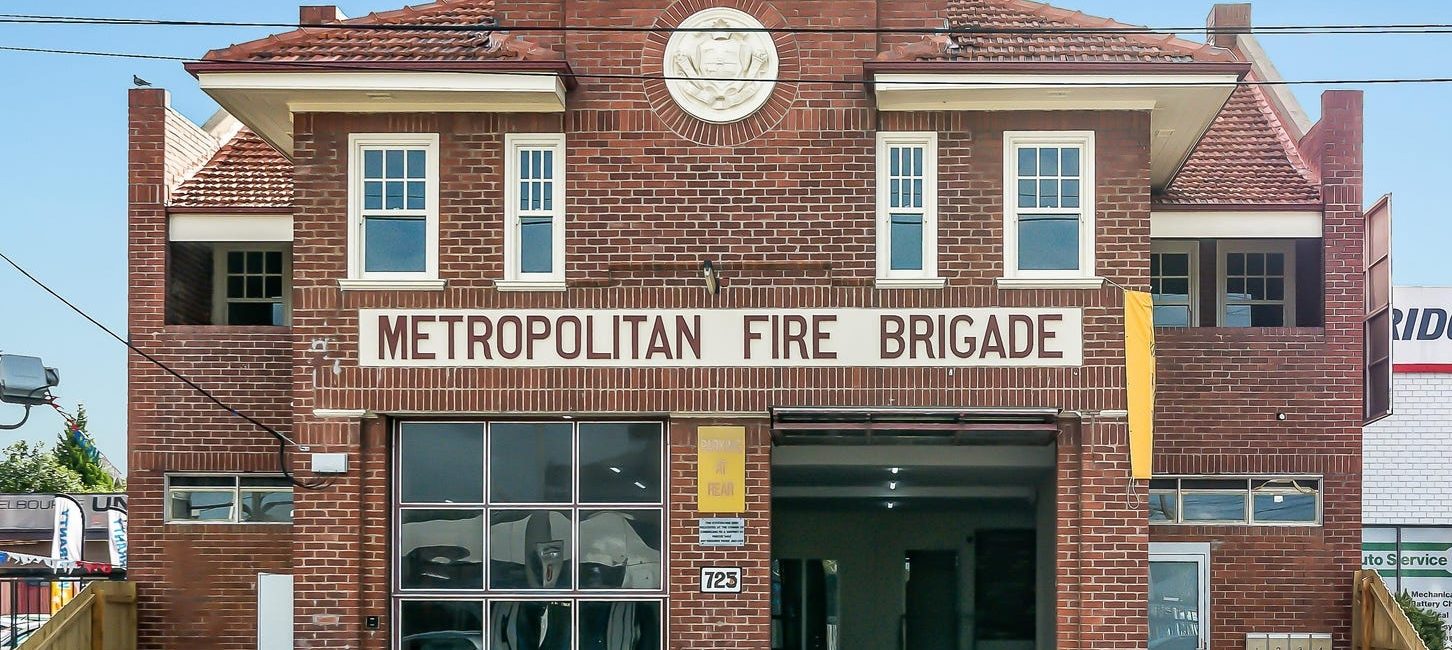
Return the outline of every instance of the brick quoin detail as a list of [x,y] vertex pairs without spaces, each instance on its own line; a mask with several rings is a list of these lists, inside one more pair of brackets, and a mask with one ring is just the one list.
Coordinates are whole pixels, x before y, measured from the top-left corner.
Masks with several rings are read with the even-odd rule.
[[[1124,337],[1120,290],[1002,290],[1004,130],[1093,130],[1096,134],[1096,273],[1119,285],[1142,289],[1149,283],[1150,115],[1132,111],[879,113],[861,84],[778,84],[764,108],[735,125],[708,125],[680,112],[659,81],[585,78],[560,114],[294,114],[293,274],[290,328],[166,325],[167,199],[172,188],[219,145],[175,123],[163,90],[133,89],[129,104],[130,334],[134,342],[247,412],[319,452],[347,453],[350,471],[325,491],[297,491],[293,525],[189,527],[162,523],[166,472],[276,472],[277,447],[273,438],[211,404],[138,356],[129,358],[132,578],[139,584],[141,648],[254,649],[257,572],[293,573],[295,581],[295,644],[308,649],[388,649],[397,628],[391,609],[392,418],[319,419],[314,408],[421,414],[570,413],[645,414],[668,421],[667,646],[673,650],[764,649],[770,640],[771,438],[767,409],[788,406],[1048,407],[1089,412],[1124,410]],[[1148,550],[1153,541],[1212,541],[1211,648],[1243,648],[1244,632],[1332,632],[1337,648],[1349,645],[1349,573],[1360,565],[1361,95],[1338,91],[1323,96],[1322,120],[1298,145],[1324,196],[1324,326],[1311,328],[1158,330],[1157,473],[1306,473],[1326,476],[1323,527],[1158,527],[1147,522],[1147,485],[1130,480],[1126,425],[1111,417],[1064,418],[1057,437],[1055,635],[1061,650],[1139,649],[1147,636]],[[357,361],[359,309],[933,308],[1049,306],[1084,309],[1084,364],[1075,368],[361,368]],[[440,134],[440,291],[340,291],[347,255],[347,141],[355,131]],[[938,132],[940,290],[875,290],[875,135],[882,130]],[[503,137],[509,133],[564,131],[567,141],[565,292],[498,292],[503,272]],[[729,549],[696,547],[695,476],[695,427],[712,423],[747,427],[747,545]],[[937,27],[949,3],[898,0],[725,0],[772,27]],[[499,1],[501,25],[672,25],[709,3],[702,0]],[[586,74],[658,74],[665,33],[546,32],[526,36]],[[910,41],[900,34],[775,34],[784,77],[861,78],[863,62]],[[698,571],[706,565],[742,566],[747,590],[738,595],[696,593]],[[716,297],[702,291],[698,265],[706,258],[721,271],[725,286]],[[289,465],[307,480],[302,454],[290,454]],[[366,616],[381,616],[381,630],[365,630]]]

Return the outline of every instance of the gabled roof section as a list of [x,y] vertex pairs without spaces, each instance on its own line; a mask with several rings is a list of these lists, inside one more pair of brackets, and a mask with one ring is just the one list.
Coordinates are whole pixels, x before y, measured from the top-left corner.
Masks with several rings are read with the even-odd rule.
[[[439,0],[432,3],[369,15],[339,22],[336,27],[307,27],[209,52],[203,57],[206,61],[259,63],[264,62],[294,63],[355,62],[364,63],[462,63],[488,61],[533,61],[558,59],[552,51],[511,35],[466,28],[470,26],[488,27],[495,23],[495,4],[493,0]],[[388,28],[405,25],[437,26],[442,29]]]
[[[1097,33],[1093,30],[1133,30],[1139,27],[1027,0],[950,0],[948,4],[948,25],[955,28],[1003,29],[1007,31],[931,36],[919,42],[895,48],[879,55],[880,60],[1010,62],[1128,63],[1137,62],[1160,63],[1217,62],[1235,61],[1236,57],[1228,50],[1168,35],[1141,33]],[[1084,29],[1080,32],[1033,32],[1045,28],[1063,30]]]
[[1254,84],[1239,86],[1163,194],[1154,198],[1156,204],[1185,205],[1221,204],[1307,204],[1320,202],[1319,185],[1266,97],[1266,90]]
[[201,211],[246,208],[272,208],[283,209],[291,206],[293,197],[293,165],[272,147],[250,130],[242,129],[193,175],[185,181],[173,192],[169,209],[173,211]]

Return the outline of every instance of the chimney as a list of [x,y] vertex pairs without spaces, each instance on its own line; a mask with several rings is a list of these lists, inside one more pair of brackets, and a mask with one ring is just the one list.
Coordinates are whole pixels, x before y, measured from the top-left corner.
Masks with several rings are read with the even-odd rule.
[[1206,23],[1209,43],[1220,48],[1231,49],[1235,47],[1237,40],[1237,35],[1243,33],[1250,33],[1251,24],[1251,6],[1248,2],[1234,4],[1215,4],[1207,18]]
[[302,5],[299,10],[299,24],[304,25],[312,25],[337,23],[345,19],[336,6],[332,5]]

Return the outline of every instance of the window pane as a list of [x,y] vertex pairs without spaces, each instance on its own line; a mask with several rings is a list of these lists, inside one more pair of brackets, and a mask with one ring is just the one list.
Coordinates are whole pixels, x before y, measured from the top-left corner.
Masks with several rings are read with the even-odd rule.
[[1283,305],[1277,304],[1270,304],[1266,305],[1253,305],[1250,307],[1251,313],[1251,326],[1258,327],[1280,327],[1285,326]]
[[401,604],[400,641],[400,650],[477,650],[484,647],[483,637],[483,604],[476,601],[406,601]]
[[661,499],[661,460],[662,438],[661,425],[654,423],[581,423],[579,427],[580,501],[586,503],[659,503]]
[[1203,647],[1200,641],[1200,597],[1202,586],[1199,579],[1199,565],[1195,562],[1150,561],[1149,607],[1149,640],[1148,647],[1168,650],[1184,648],[1188,650]]
[[379,181],[369,181],[364,183],[364,210],[380,210],[383,206],[383,184]]
[[254,491],[242,490],[240,494],[240,519],[244,522],[291,522],[293,510],[293,493],[289,490]]
[[1066,177],[1079,176],[1080,172],[1079,167],[1080,150],[1076,147],[1067,147],[1060,150],[1062,159],[1061,175]]
[[1021,176],[1033,176],[1037,174],[1037,150],[1033,148],[1020,148],[1018,151],[1018,174]]
[[400,493],[403,503],[483,503],[483,490],[484,438],[483,425],[476,423],[437,423],[409,422],[402,425],[400,436]]
[[580,589],[659,589],[663,585],[661,566],[662,526],[660,510],[581,510],[579,527],[580,575]]
[[1228,296],[1233,299],[1242,300],[1248,299],[1246,292],[1246,284],[1244,278],[1236,277],[1231,278],[1227,278],[1226,289]]
[[1245,255],[1240,253],[1228,253],[1226,258],[1227,266],[1227,275],[1245,275]]
[[170,519],[175,520],[208,521],[232,521],[234,492],[230,491],[221,491],[213,492],[180,490],[174,489],[169,492],[170,509]]
[[1189,297],[1189,280],[1183,277],[1172,277],[1161,280],[1161,293],[1167,296],[1176,296],[1182,299]]
[[172,487],[182,486],[193,487],[199,487],[203,486],[212,487],[235,487],[237,483],[237,477],[231,476],[173,476],[168,479]]
[[427,151],[423,149],[412,149],[407,151],[407,178],[420,179],[425,178],[426,162]]
[[571,638],[571,611],[569,602],[549,602],[529,601],[511,602],[497,601],[490,604],[490,628],[493,641],[491,648],[495,650],[569,650]]
[[1058,165],[1059,159],[1059,150],[1056,148],[1042,148],[1038,150],[1039,152],[1039,166],[1038,175],[1043,176],[1057,176],[1059,173]]
[[1254,494],[1254,518],[1259,522],[1281,521],[1286,522],[1314,522],[1316,517],[1316,497],[1314,493],[1306,494],[1295,493],[1291,494]]
[[284,324],[276,317],[281,308],[281,302],[232,302],[227,304],[226,325],[255,326],[279,326]]
[[1176,492],[1172,490],[1161,491],[1152,489],[1149,496],[1149,521],[1172,522],[1176,521],[1178,509],[1176,499]]
[[551,273],[553,268],[553,229],[551,217],[520,217],[520,273]]
[[238,251],[229,251],[227,254],[227,273],[240,274],[245,272],[245,253]]
[[1268,278],[1266,281],[1266,298],[1270,300],[1284,300],[1284,280],[1281,278]]
[[1018,265],[1021,270],[1077,270],[1079,265],[1079,223],[1076,215],[1021,215],[1019,224]]
[[895,214],[891,216],[889,237],[890,245],[889,269],[894,270],[923,270],[923,224],[921,215]]
[[277,275],[272,275],[265,278],[265,285],[262,297],[267,298],[278,298],[282,296],[282,277]]
[[1041,180],[1039,183],[1039,203],[1038,207],[1047,208],[1058,208],[1058,182],[1055,180]]
[[480,589],[483,585],[484,542],[483,541],[483,510],[403,510],[400,514],[399,552],[400,570],[400,585],[407,589]]
[[250,298],[259,298],[264,296],[264,285],[262,276],[246,276],[246,288],[244,296]]
[[579,625],[579,650],[659,650],[662,646],[660,636],[660,603],[656,601],[626,602],[580,602]]
[[1254,253],[1246,255],[1246,261],[1247,273],[1250,275],[1263,275],[1265,270],[1264,259],[1264,255],[1259,253]]
[[404,209],[404,183],[401,181],[389,181],[385,183],[385,193],[384,208],[388,210]]
[[1157,327],[1189,327],[1189,307],[1184,305],[1166,305],[1154,304],[1153,309],[1153,324]]
[[1244,493],[1231,494],[1186,492],[1182,494],[1183,521],[1242,521],[1246,519],[1245,503],[1246,499]]
[[1061,205],[1065,208],[1076,208],[1080,207],[1079,185],[1079,180],[1065,180],[1060,182],[1061,200]]
[[282,326],[287,325],[286,312],[284,305],[280,302],[275,302],[270,304],[271,308],[271,314],[272,318],[271,325],[276,326]]
[[490,588],[495,589],[571,589],[571,527],[569,513],[565,511],[541,510],[492,510],[490,516]]
[[505,423],[490,425],[489,455],[490,459],[490,503],[570,503],[572,499],[572,425],[568,423]]
[[383,151],[376,149],[368,149],[363,152],[364,158],[364,178],[381,178],[383,167]]
[[1189,254],[1185,253],[1166,253],[1158,255],[1162,263],[1162,267],[1161,274],[1168,276],[1177,276],[1188,277],[1189,273]]
[[1251,277],[1246,279],[1245,290],[1246,294],[1253,300],[1263,300],[1265,297],[1265,287],[1264,278],[1260,277]]
[[425,209],[425,182],[421,181],[409,181],[406,185],[406,208],[412,210],[420,210]]
[[1285,271],[1285,255],[1280,253],[1272,253],[1267,255],[1266,264],[1268,274],[1275,275],[1283,275]]
[[278,274],[282,273],[282,252],[278,251],[269,251],[265,253],[266,265],[265,273]]
[[1018,180],[1018,207],[1025,208],[1037,207],[1037,182],[1031,179]]
[[1226,305],[1225,312],[1224,325],[1228,327],[1247,327],[1251,326],[1251,309],[1249,305]]
[[421,218],[382,218],[370,217],[365,220],[364,270],[368,272],[422,272],[426,270],[426,220]]
[[404,151],[400,149],[390,149],[385,151],[385,177],[394,179],[404,177]]

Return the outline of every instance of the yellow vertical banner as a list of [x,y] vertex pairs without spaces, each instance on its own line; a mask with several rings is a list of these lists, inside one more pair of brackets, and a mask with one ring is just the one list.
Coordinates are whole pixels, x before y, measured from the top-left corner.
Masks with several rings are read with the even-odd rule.
[[1129,447],[1132,475],[1136,479],[1149,479],[1152,471],[1153,433],[1155,378],[1155,348],[1152,298],[1150,293],[1125,290],[1124,295],[1124,307],[1127,409],[1128,413]]
[[745,426],[699,426],[697,430],[697,470],[696,475],[698,490],[697,511],[709,513],[745,512],[745,471],[746,445]]

